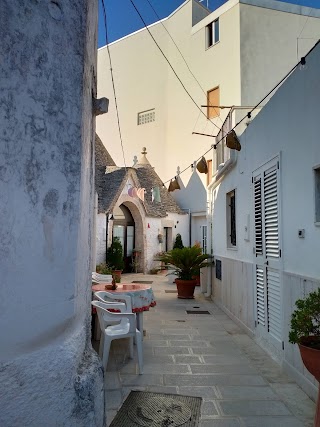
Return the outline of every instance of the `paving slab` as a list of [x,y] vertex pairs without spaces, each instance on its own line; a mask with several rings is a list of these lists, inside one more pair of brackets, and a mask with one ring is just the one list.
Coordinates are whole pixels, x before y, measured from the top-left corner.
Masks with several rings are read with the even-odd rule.
[[[129,349],[127,340],[120,340],[112,344],[109,361],[105,375],[105,401],[107,425],[109,425],[126,398],[132,390],[177,394],[202,398],[200,427],[311,427],[316,405],[273,360],[223,312],[210,299],[205,298],[197,288],[194,300],[178,300],[175,293],[164,293],[164,289],[175,289],[174,285],[169,285],[165,275],[124,275],[124,281],[151,280],[156,299],[157,305],[144,315],[145,336],[143,341],[144,365],[144,375],[138,375],[137,358],[129,359]],[[211,315],[187,315],[186,310],[208,310]]]

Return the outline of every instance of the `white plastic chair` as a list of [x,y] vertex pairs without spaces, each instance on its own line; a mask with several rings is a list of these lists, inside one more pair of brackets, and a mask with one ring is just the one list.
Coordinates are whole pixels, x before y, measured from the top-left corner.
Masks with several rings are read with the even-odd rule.
[[98,283],[112,283],[112,275],[105,275],[94,272],[92,272],[92,280]]
[[[111,343],[115,339],[129,338],[130,357],[133,358],[133,339],[135,337],[138,356],[139,374],[143,373],[142,337],[140,332],[136,326],[136,317],[134,313],[113,313],[107,310],[115,306],[99,301],[92,301],[91,304],[96,308],[101,329],[101,333],[104,337],[103,350],[103,354],[102,359],[104,368],[106,369],[108,361]],[[105,322],[110,320],[116,319],[120,319],[120,323],[105,328]]]
[[[110,292],[104,291],[97,291],[93,294],[97,299],[98,300],[105,303],[111,303],[115,304],[120,300],[125,303],[126,307],[126,312],[131,313],[132,313],[132,301],[130,295],[124,295],[120,293],[115,294]],[[114,301],[117,300],[116,302]]]

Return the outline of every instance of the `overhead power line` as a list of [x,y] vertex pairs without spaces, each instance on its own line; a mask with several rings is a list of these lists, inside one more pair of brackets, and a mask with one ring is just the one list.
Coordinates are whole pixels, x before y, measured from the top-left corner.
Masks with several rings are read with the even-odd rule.
[[[208,119],[207,115],[203,112],[199,106],[193,98],[174,69],[169,60],[163,51],[150,31],[147,25],[138,9],[135,4],[133,0],[130,0],[130,1],[140,18],[148,32],[151,37],[163,56],[171,69],[183,88],[191,100],[199,111]],[[220,130],[220,129],[215,123],[211,121],[212,124]]]
[[[237,127],[247,118],[251,118],[252,112],[258,108],[262,102],[266,100],[277,88],[289,77],[297,67],[301,65],[304,66],[306,63],[306,59],[317,46],[320,42],[319,39],[312,48],[308,52],[304,57],[301,57],[300,61],[278,82],[260,101],[260,102],[255,105],[242,119],[238,121],[232,129],[226,134],[222,137],[195,161],[197,162],[210,151],[212,150],[212,148],[216,149],[217,145],[229,134]],[[179,175],[189,169],[191,165],[180,171]],[[171,178],[163,183],[164,184],[169,183],[172,179],[176,178],[176,175]],[[210,136],[209,134],[204,136]]]
[[104,18],[105,32],[106,44],[108,53],[110,68],[111,77],[115,104],[117,119],[119,135],[122,150],[123,158],[125,168],[126,170],[126,163],[122,136],[120,122],[116,93],[114,81],[114,80],[111,57],[108,41],[107,19],[105,3],[104,0],[102,0],[103,14]]
[[[207,93],[203,88],[198,80],[190,68],[184,56],[173,38],[167,28],[163,23],[160,17],[149,0],[147,0],[148,3],[158,19],[160,23],[163,27],[169,36],[173,43],[177,49],[187,68],[190,73],[206,97],[207,97]],[[216,109],[216,106],[210,105],[208,107],[212,107],[219,118],[222,123],[222,120],[218,113]],[[209,117],[208,120],[215,125],[211,120]]]

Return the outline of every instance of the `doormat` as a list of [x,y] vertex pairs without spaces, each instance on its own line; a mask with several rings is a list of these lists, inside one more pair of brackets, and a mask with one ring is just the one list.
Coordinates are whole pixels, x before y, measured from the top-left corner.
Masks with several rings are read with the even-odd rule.
[[177,290],[165,290],[165,293],[177,293]]
[[136,391],[131,391],[109,427],[178,427],[194,427],[198,426],[200,415],[200,410],[202,399],[201,397],[193,397],[170,394],[148,392]]
[[152,281],[145,281],[142,280],[138,281],[132,281],[131,283],[146,284],[151,284],[154,282]]
[[186,310],[186,313],[189,314],[206,314],[210,315],[212,314],[208,311],[204,310]]

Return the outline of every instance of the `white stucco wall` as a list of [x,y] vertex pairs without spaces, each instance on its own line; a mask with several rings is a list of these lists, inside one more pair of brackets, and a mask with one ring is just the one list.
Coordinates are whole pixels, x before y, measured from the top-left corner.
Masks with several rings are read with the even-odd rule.
[[[232,277],[232,265],[242,263],[243,267],[238,269],[236,279],[237,291],[244,296],[254,282],[253,278],[246,276],[251,269],[253,275],[252,265],[255,261],[253,253],[254,241],[253,191],[251,180],[252,172],[278,155],[280,171],[280,221],[279,225],[280,235],[280,247],[282,251],[281,264],[282,278],[281,282],[282,306],[282,337],[285,351],[279,354],[287,368],[311,396],[315,396],[316,392],[315,382],[306,374],[296,347],[288,343],[288,327],[296,299],[319,286],[320,266],[318,260],[320,245],[320,228],[314,221],[315,206],[314,199],[315,183],[312,169],[320,164],[320,149],[317,130],[318,102],[320,91],[318,72],[320,61],[320,51],[319,46],[307,58],[308,67],[303,71],[298,68],[287,80],[241,136],[242,151],[238,153],[237,163],[234,168],[211,193],[214,200],[213,221],[213,244],[215,257],[225,259],[230,268],[222,271]],[[227,249],[226,244],[227,235],[226,228],[226,193],[236,188],[237,249]],[[250,215],[250,240],[246,241],[244,228]],[[305,238],[299,238],[298,229],[305,229]],[[233,311],[231,306],[227,307],[235,316],[236,304]],[[222,287],[226,288],[226,279],[223,278]],[[254,299],[250,308],[254,312]],[[273,351],[270,344],[268,350]],[[230,287],[225,292],[230,293]],[[238,319],[242,321],[239,314]]]
[[[216,139],[193,134],[195,132],[216,135],[229,110],[225,109],[220,110],[220,117],[213,119],[213,125],[199,111],[197,106],[206,105],[206,91],[220,86],[220,105],[254,105],[279,81],[298,60],[297,55],[302,56],[318,37],[320,28],[320,19],[313,17],[318,14],[311,9],[276,1],[230,0],[201,20],[192,27],[192,9],[196,10],[193,18],[199,18],[199,6],[192,8],[192,0],[184,3],[166,19],[149,27],[153,35],[196,104],[188,96],[149,35],[145,28],[112,43],[110,47],[127,164],[131,165],[132,158],[139,153],[142,145],[147,147],[150,162],[164,182],[174,177],[178,167],[183,170],[196,160],[214,144]],[[107,147],[117,164],[122,165],[123,161],[112,92],[107,50],[104,46],[98,50],[98,95],[110,97],[110,114],[97,118],[98,133],[104,141],[113,141]],[[203,194],[206,186],[206,176],[202,174],[199,178],[198,189],[190,198],[184,190],[173,194],[182,206],[193,211],[206,210]],[[205,48],[205,31],[208,24],[219,17],[220,24],[220,41],[208,49]],[[155,122],[137,126],[138,112],[155,108]],[[180,176],[183,186],[187,187],[191,179],[191,168]],[[199,84],[190,73],[184,61],[163,26],[167,29],[183,55]],[[236,110],[237,120],[247,111]],[[206,154],[206,159],[215,158],[215,151]]]
[[[106,214],[102,213],[101,213],[97,215],[96,230],[96,265],[106,262],[106,225],[107,221],[106,220]],[[111,240],[112,234],[111,225],[112,221],[110,221],[110,225],[108,235],[108,240],[111,244],[110,238]]]
[[1,126],[0,165],[1,196],[0,207],[0,253],[0,306],[0,381],[1,385],[0,414],[0,425],[8,427],[25,426],[104,426],[103,374],[100,361],[90,343],[91,313],[91,251],[93,196],[94,122],[92,112],[92,96],[95,92],[94,78],[96,57],[97,1],[32,2],[19,0],[3,1],[1,5],[0,24],[1,56],[6,58],[2,65],[2,76],[0,80]]

